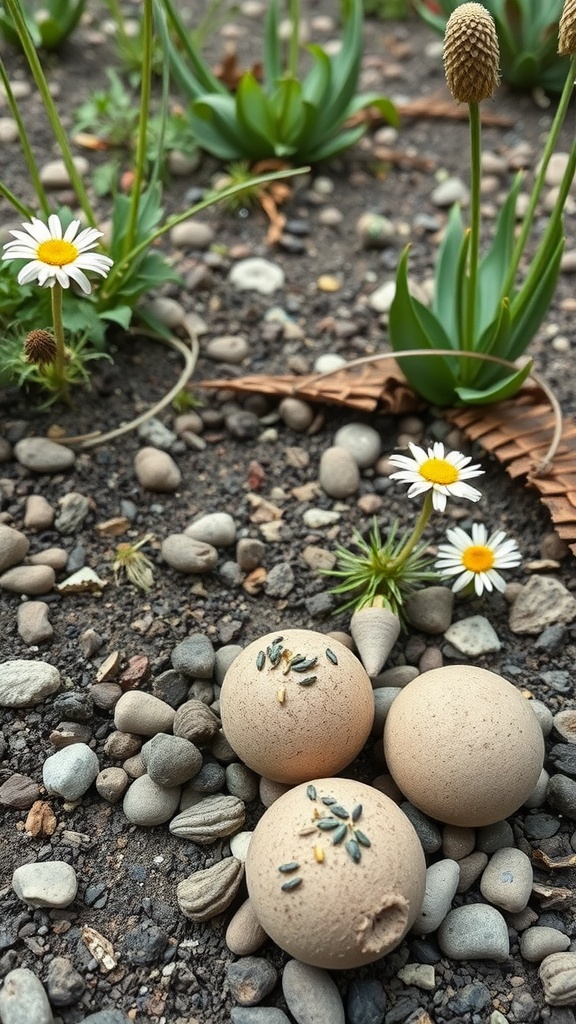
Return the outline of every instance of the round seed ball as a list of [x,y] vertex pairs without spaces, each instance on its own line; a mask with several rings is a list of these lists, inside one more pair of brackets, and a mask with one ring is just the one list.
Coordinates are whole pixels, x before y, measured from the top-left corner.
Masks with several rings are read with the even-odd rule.
[[394,802],[371,786],[349,779],[324,778],[293,788],[275,801],[258,822],[250,843],[246,864],[246,878],[251,905],[264,931],[291,956],[307,964],[328,969],[354,968],[381,958],[397,946],[413,924],[421,906],[425,890],[426,868],[422,847],[412,824]]
[[544,741],[538,720],[529,703],[513,685],[495,673],[471,665],[454,665],[425,672],[404,687],[392,705],[385,723],[384,748],[388,769],[402,792],[415,806],[433,818],[457,826],[474,827],[488,825],[508,817],[522,805],[536,785],[543,765]]
[[225,676],[220,695],[220,708],[223,730],[228,741],[241,760],[253,770],[276,782],[295,784],[317,777],[334,775],[348,765],[357,755],[370,735],[374,713],[373,693],[369,677],[358,659],[342,644],[318,632],[298,629],[290,629],[266,635],[250,644],[232,663]]

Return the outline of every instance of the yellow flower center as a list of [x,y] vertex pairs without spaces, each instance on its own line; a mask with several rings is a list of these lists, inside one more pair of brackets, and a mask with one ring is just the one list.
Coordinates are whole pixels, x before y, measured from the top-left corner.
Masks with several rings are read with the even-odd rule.
[[450,463],[444,459],[434,458],[429,458],[420,465],[419,472],[423,478],[433,484],[448,485],[455,483],[459,478],[458,470]]
[[77,247],[70,242],[59,239],[50,239],[40,243],[37,250],[37,259],[42,262],[51,266],[64,266],[73,263],[80,253]]
[[465,549],[462,555],[462,563],[467,570],[475,573],[484,572],[492,568],[494,564],[494,555],[491,549],[483,545],[471,545]]

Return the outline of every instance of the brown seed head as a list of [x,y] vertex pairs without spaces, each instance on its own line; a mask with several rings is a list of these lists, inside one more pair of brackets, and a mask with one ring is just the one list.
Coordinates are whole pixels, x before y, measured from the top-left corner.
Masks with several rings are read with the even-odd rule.
[[447,84],[456,102],[477,103],[492,96],[497,88],[499,80],[499,48],[496,30],[493,18],[482,4],[470,2],[462,4],[453,11],[446,25],[444,44],[444,65]]
[[565,0],[562,13],[559,24],[558,54],[562,55],[569,55],[571,56],[576,54],[576,0]]
[[24,352],[26,361],[40,366],[51,363],[55,360],[57,352],[56,341],[53,335],[50,331],[43,329],[37,329],[28,333],[24,341]]

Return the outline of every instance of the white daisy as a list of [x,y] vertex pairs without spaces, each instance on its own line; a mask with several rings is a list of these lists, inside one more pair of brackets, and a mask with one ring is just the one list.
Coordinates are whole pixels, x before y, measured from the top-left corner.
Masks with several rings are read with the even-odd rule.
[[390,455],[390,462],[402,471],[391,474],[390,479],[411,484],[407,496],[411,498],[421,493],[432,490],[433,509],[443,512],[446,506],[447,497],[452,496],[477,501],[481,498],[481,492],[462,481],[481,475],[483,471],[478,464],[470,465],[471,458],[455,451],[445,453],[444,446],[441,442],[436,442],[427,451],[409,441],[412,458],[398,454]]
[[95,247],[103,233],[94,228],[85,228],[78,233],[81,221],[73,220],[64,233],[59,217],[53,213],[48,219],[48,225],[33,216],[31,223],[22,224],[23,231],[10,231],[16,240],[5,243],[2,258],[6,260],[30,260],[18,273],[18,283],[22,285],[37,280],[40,287],[51,287],[57,283],[64,288],[69,288],[73,280],[85,294],[91,293],[91,285],[84,271],[92,271],[105,278],[113,263],[109,256],[88,251]]
[[503,592],[506,585],[505,581],[497,570],[516,567],[521,563],[522,557],[515,540],[507,537],[505,531],[497,531],[488,537],[487,528],[482,524],[473,524],[470,536],[460,527],[448,529],[446,535],[450,543],[440,545],[438,549],[438,559],[435,563],[435,568],[445,577],[457,576],[452,585],[453,592],[460,591],[473,582],[476,594],[480,596],[485,588],[489,593],[494,589]]

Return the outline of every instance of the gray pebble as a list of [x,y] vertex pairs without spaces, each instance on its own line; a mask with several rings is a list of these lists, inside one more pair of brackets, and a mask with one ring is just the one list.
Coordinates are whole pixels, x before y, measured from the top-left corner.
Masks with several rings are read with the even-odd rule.
[[446,629],[444,633],[445,639],[460,652],[468,657],[473,658],[485,654],[500,651],[501,643],[494,629],[488,619],[481,615],[474,615],[455,622]]
[[442,842],[442,837],[440,829],[435,822],[406,800],[400,804],[401,809],[409,819],[417,833],[425,853],[430,854],[437,852],[441,848]]
[[572,622],[576,617],[576,598],[560,581],[552,577],[534,574],[523,587],[511,607],[509,618],[509,626],[512,632],[518,635],[528,634],[539,635],[546,626]]
[[373,724],[371,732],[373,736],[382,736],[386,719],[393,702],[402,691],[400,687],[385,686],[377,687],[373,690],[374,704],[375,710]]
[[[63,159],[54,159],[43,164],[40,170],[40,180],[45,188],[55,190],[66,189],[72,186],[68,170]],[[82,178],[89,174],[90,170],[90,163],[84,156],[74,156],[73,162],[77,172]]]
[[543,767],[536,785],[532,792],[524,802],[524,806],[530,809],[539,808],[545,803],[550,775]]
[[191,574],[210,572],[216,566],[218,559],[218,551],[212,546],[188,537],[183,534],[170,534],[161,542],[161,557],[173,568],[180,572]]
[[174,669],[189,678],[211,679],[214,671],[216,657],[213,645],[209,637],[205,634],[197,632],[188,636],[173,649],[171,656],[171,662]]
[[490,825],[480,827],[477,832],[476,845],[476,849],[490,855],[502,848],[514,846],[514,837],[511,825],[508,821],[504,820]]
[[73,450],[46,438],[38,437],[29,437],[18,441],[14,448],[14,454],[18,462],[26,468],[36,473],[56,474],[69,469],[75,462],[76,457]]
[[231,993],[234,999],[243,1006],[252,1006],[261,1002],[274,988],[278,976],[276,969],[263,958],[252,956],[244,957],[233,963],[228,967],[227,978]]
[[131,733],[142,736],[152,736],[160,732],[170,732],[174,721],[175,711],[170,705],[149,693],[135,690],[124,692],[114,707],[114,725],[120,732]]
[[122,1011],[111,1008],[101,1010],[82,1019],[81,1024],[133,1024],[132,1019],[127,1017]]
[[274,1007],[233,1007],[231,1010],[231,1020],[232,1024],[290,1024],[288,1018],[281,1009]]
[[0,573],[23,561],[29,550],[30,544],[27,537],[23,533],[3,523],[0,523]]
[[353,978],[348,987],[346,1009],[349,1024],[382,1024],[386,1007],[386,999],[382,983],[376,979],[364,978]]
[[147,774],[134,780],[127,791],[123,803],[123,810],[126,817],[132,824],[147,827],[154,827],[164,823],[172,818],[178,807],[180,798],[180,787],[166,787],[155,784]]
[[180,303],[173,299],[167,296],[158,295],[148,300],[144,304],[144,308],[146,312],[170,329],[174,329],[182,325],[186,312]]
[[49,794],[59,796],[69,802],[74,802],[84,795],[96,778],[99,771],[99,764],[97,754],[85,743],[75,743],[63,748],[47,758],[43,766],[43,782]]
[[201,542],[211,545],[216,548],[228,547],[236,542],[236,524],[231,514],[224,512],[214,512],[202,516],[187,527],[184,531],[185,535]]
[[484,959],[491,959],[502,962],[509,957],[509,937],[505,919],[496,908],[485,904],[469,904],[450,911],[438,930],[438,941],[440,948],[445,955],[457,960]]
[[341,997],[335,982],[327,971],[292,959],[285,965],[282,978],[282,989],[289,1010],[298,1024],[317,1024],[327,1022],[331,1024],[345,1024],[345,1013]]
[[576,779],[576,745],[568,743],[559,743],[552,746],[548,752],[548,760],[556,769],[560,773]]
[[255,799],[258,795],[259,781],[258,776],[242,763],[236,762],[227,766],[225,772],[225,779],[227,788],[230,794],[238,797],[245,802],[249,802]]
[[475,832],[473,828],[450,825],[445,825],[442,832],[442,850],[445,856],[454,860],[459,861],[474,851],[475,845]]
[[460,877],[457,889],[458,894],[468,891],[475,882],[480,877],[488,862],[488,855],[480,851],[476,851],[459,860],[460,873]]
[[222,362],[237,365],[243,362],[248,355],[250,350],[246,338],[242,336],[228,335],[224,335],[215,337],[209,340],[205,349],[205,353],[207,357],[217,362]]
[[55,1006],[68,1006],[77,1003],[86,988],[86,984],[80,973],[76,970],[68,957],[56,956],[49,962],[46,980],[46,988],[51,1003]]
[[35,645],[45,642],[53,636],[54,630],[48,619],[49,607],[45,602],[37,601],[28,601],[19,605],[17,613],[17,626],[19,635],[26,645]]
[[314,411],[311,405],[303,400],[291,397],[284,397],[279,405],[278,411],[283,422],[291,429],[296,432],[305,432],[311,425],[314,419]]
[[226,776],[224,767],[217,762],[208,760],[202,766],[200,770],[194,777],[186,788],[197,794],[215,794],[222,790],[225,784]]
[[402,688],[419,675],[419,671],[415,666],[409,665],[399,665],[388,669],[373,678],[373,688],[385,687]]
[[255,538],[242,538],[237,542],[235,554],[236,560],[242,571],[249,572],[258,567],[263,565],[266,552],[266,544],[260,540]]
[[199,749],[188,740],[181,737],[159,733],[142,746],[141,754],[149,776],[157,784],[168,788],[181,785],[194,777],[200,770],[202,766],[202,755]]
[[155,417],[153,417],[138,427],[138,435],[142,440],[146,441],[148,445],[165,451],[169,451],[177,440],[177,435],[165,425],[162,421]]
[[480,886],[481,893],[487,901],[511,913],[517,913],[526,907],[531,894],[533,881],[533,873],[531,861],[525,853],[518,849],[511,847],[500,849],[494,853],[482,875]]
[[223,682],[228,669],[238,655],[242,653],[243,649],[241,645],[229,644],[216,650],[215,654],[214,677],[215,683],[220,686]]
[[550,778],[547,789],[547,801],[552,808],[561,814],[573,820],[576,820],[576,781],[561,774],[555,774]]
[[363,248],[368,249],[381,249],[386,247],[395,241],[396,237],[396,231],[394,225],[388,218],[376,213],[366,212],[360,216],[357,222],[356,227]]
[[347,449],[339,446],[331,446],[324,451],[320,459],[319,478],[320,485],[328,496],[334,498],[345,498],[357,493],[360,482],[360,475],[357,462]]
[[40,981],[32,971],[26,968],[16,968],[6,975],[3,986],[0,992],[0,1018],[3,1024],[47,1024],[54,1024],[54,1020],[46,992]]
[[214,240],[214,233],[213,229],[209,224],[199,221],[197,218],[193,217],[174,226],[170,231],[170,240],[175,247],[180,248],[184,248],[202,251],[208,249]]
[[271,294],[285,285],[285,273],[279,265],[260,257],[252,257],[237,262],[230,271],[228,279],[231,285],[238,291],[255,291],[266,295]]
[[380,434],[372,427],[363,423],[353,422],[339,428],[334,437],[334,446],[346,448],[354,459],[361,470],[373,466],[379,457],[382,445]]
[[550,710],[542,701],[535,699],[529,701],[529,705],[538,718],[543,734],[545,738],[549,735],[552,730],[554,720],[554,716]]
[[73,902],[76,896],[78,887],[78,881],[73,867],[65,862],[57,860],[27,863],[15,869],[12,878],[12,887],[17,897],[31,907],[66,908]]
[[295,578],[293,569],[290,563],[277,563],[269,572],[264,583],[264,591],[268,597],[277,598],[284,598],[292,591],[295,585]]
[[161,493],[170,493],[177,490],[181,482],[181,472],[171,456],[166,452],[150,446],[146,446],[139,450],[134,459],[134,467],[138,481],[145,490]]
[[55,572],[49,565],[26,565],[11,568],[0,575],[0,588],[12,593],[22,596],[40,596],[48,593],[54,588],[55,580]]
[[421,907],[413,926],[414,932],[418,935],[426,935],[437,930],[449,911],[452,901],[457,890],[460,874],[459,864],[453,859],[445,859],[428,866],[426,873],[426,884],[425,893]]
[[[56,530],[63,535],[71,535],[81,529],[91,508],[90,498],[78,492],[69,492],[59,500],[59,510],[54,523]],[[68,561],[68,571],[72,572],[84,565],[83,552],[81,557],[74,562]]]
[[0,118],[0,143],[4,145],[12,143],[19,139],[20,136],[19,129],[17,122],[11,117],[4,116]]
[[530,962],[540,962],[547,956],[553,953],[566,951],[570,945],[570,938],[564,933],[555,928],[549,927],[533,926],[524,931],[520,938],[520,952],[524,959]]
[[405,607],[406,614],[411,624],[416,629],[429,634],[438,634],[445,633],[451,625],[454,605],[454,594],[448,587],[438,586],[424,588],[415,592],[407,599]]
[[448,177],[438,185],[433,191],[431,197],[432,202],[437,206],[442,208],[446,207],[450,207],[457,202],[464,206],[468,205],[469,199],[469,193],[467,188],[463,181],[455,177]]

